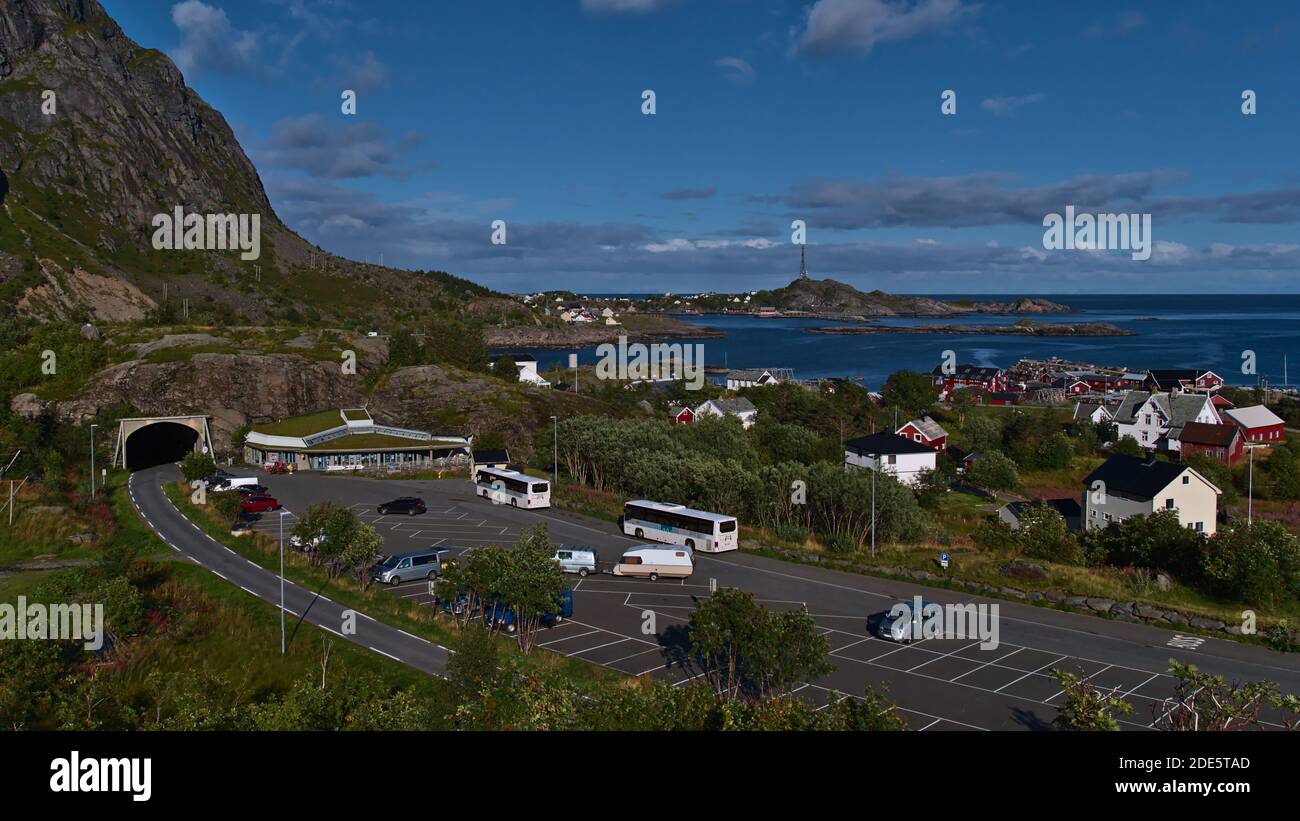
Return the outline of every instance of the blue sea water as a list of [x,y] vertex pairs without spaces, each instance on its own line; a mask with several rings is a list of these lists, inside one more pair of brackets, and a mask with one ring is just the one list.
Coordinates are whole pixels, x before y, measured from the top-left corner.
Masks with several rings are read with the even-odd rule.
[[[927,334],[825,335],[804,332],[806,328],[836,324],[818,320],[722,315],[683,317],[686,321],[724,331],[724,338],[702,340],[706,366],[792,368],[796,377],[861,376],[868,387],[876,390],[889,374],[901,369],[928,371],[939,362],[945,350],[954,350],[960,363],[1009,367],[1021,358],[1060,358],[1140,371],[1152,368],[1201,368],[1216,371],[1230,384],[1255,385],[1260,378],[1277,387],[1284,383],[1284,356],[1288,364],[1286,377],[1294,384],[1300,377],[1289,372],[1300,368],[1300,295],[1143,295],[1047,295],[1043,297],[1074,308],[1076,313],[1032,316],[976,315],[953,318],[907,318],[880,320],[880,325],[986,325],[1011,323],[1023,317],[1045,322],[1091,321],[1111,323],[1136,333],[1127,337],[1029,337],[990,335]],[[566,364],[569,350],[531,349],[543,368]],[[936,298],[1005,301],[1005,296],[944,294]],[[1242,373],[1244,350],[1255,353],[1256,374]],[[580,364],[596,362],[595,347],[578,351]]]

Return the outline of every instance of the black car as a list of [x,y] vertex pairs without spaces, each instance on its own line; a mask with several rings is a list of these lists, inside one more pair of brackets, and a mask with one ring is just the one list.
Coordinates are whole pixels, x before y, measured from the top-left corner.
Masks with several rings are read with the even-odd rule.
[[402,497],[378,506],[378,513],[382,515],[402,513],[409,515],[424,514],[427,508],[423,499],[415,497]]
[[269,489],[265,486],[259,484],[253,485],[240,486],[236,488],[237,492],[242,496],[246,497],[252,495],[264,495],[268,493]]

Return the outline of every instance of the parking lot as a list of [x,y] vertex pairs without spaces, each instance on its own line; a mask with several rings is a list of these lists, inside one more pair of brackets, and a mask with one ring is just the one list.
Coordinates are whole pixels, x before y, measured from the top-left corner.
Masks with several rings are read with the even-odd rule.
[[[867,618],[918,591],[915,586],[732,553],[697,556],[696,573],[685,581],[627,579],[604,574],[569,578],[574,592],[574,617],[544,629],[537,644],[546,650],[599,664],[632,676],[654,676],[677,686],[703,674],[684,652],[685,625],[696,602],[709,595],[709,582],[746,589],[770,609],[806,606],[828,639],[834,672],[798,688],[798,696],[824,706],[835,692],[859,696],[866,686],[885,686],[913,729],[1041,729],[1050,726],[1063,691],[1048,671],[1056,667],[1077,673],[1107,691],[1113,690],[1134,705],[1134,713],[1123,720],[1129,728],[1150,727],[1154,707],[1173,693],[1174,680],[1164,672],[1171,656],[1202,663],[1197,653],[1161,635],[1158,646],[1103,635],[1098,631],[1108,625],[1117,632],[1131,627],[1086,617],[1028,608],[1039,619],[1003,617],[1002,637],[997,649],[982,649],[976,640],[924,639],[904,646],[868,634]],[[636,541],[620,534],[615,525],[548,510],[526,511],[496,505],[475,496],[465,481],[409,482],[300,475],[262,480],[286,506],[285,533],[308,504],[327,499],[352,509],[383,536],[386,554],[438,546],[455,556],[472,547],[513,543],[523,527],[545,521],[556,543],[591,546],[603,562],[610,562]],[[429,511],[418,515],[379,515],[377,504],[406,494],[425,498]],[[433,606],[426,579],[417,579],[385,589],[424,608]],[[277,514],[264,514],[256,527],[274,538],[278,533]],[[940,601],[962,597],[931,590],[926,595]],[[1083,629],[1048,624],[1048,620],[1083,624]],[[1003,602],[1003,613],[1016,606]]]

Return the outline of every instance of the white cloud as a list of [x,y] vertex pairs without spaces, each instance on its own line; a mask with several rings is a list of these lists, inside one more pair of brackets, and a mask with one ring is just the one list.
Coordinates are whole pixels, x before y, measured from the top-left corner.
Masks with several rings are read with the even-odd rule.
[[1047,97],[1042,92],[1028,95],[991,98],[984,99],[980,104],[983,109],[997,116],[1013,115],[1017,109],[1039,102]]
[[807,13],[803,30],[796,35],[796,50],[805,53],[825,53],[843,50],[867,54],[879,43],[898,40],[905,40],[955,25],[978,10],[977,6],[965,5],[959,0],[823,0],[818,0]]
[[172,7],[171,18],[181,34],[181,44],[170,54],[183,73],[192,74],[205,70],[220,72],[240,71],[252,66],[260,45],[257,33],[235,29],[223,9],[208,5],[200,0],[186,0]]
[[721,57],[714,64],[723,69],[724,76],[728,79],[740,82],[749,82],[756,76],[752,65],[746,60],[736,57]]

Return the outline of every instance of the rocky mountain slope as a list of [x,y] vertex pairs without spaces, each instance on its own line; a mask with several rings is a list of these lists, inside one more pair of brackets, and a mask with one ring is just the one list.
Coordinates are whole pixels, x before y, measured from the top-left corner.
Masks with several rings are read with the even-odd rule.
[[[512,304],[468,281],[437,272],[414,274],[326,255],[284,225],[274,211],[256,171],[224,118],[187,86],[179,70],[164,53],[133,43],[96,0],[5,0],[0,3],[0,193],[0,298],[37,318],[135,319],[161,301],[188,299],[191,313],[204,310],[259,321],[293,314],[369,322],[380,316],[413,317],[423,310],[459,308],[470,301],[499,303],[480,307],[489,315],[512,310]],[[262,255],[255,261],[241,260],[238,251],[154,251],[152,218],[179,206],[188,214],[260,214]],[[73,282],[98,275],[122,282],[111,298],[100,299],[100,288],[77,288]]]

